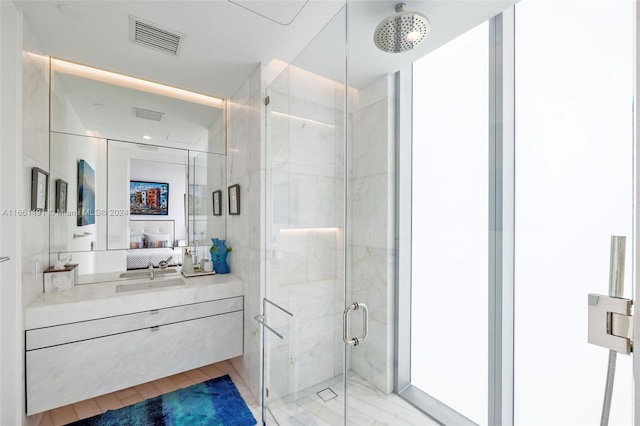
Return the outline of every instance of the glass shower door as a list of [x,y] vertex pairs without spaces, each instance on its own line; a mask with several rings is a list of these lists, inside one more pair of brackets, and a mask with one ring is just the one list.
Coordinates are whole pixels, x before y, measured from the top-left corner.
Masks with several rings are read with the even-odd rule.
[[[266,201],[265,265],[266,281],[262,320],[268,327],[264,328],[264,384],[263,391],[264,421],[268,424],[336,425],[344,423],[344,345],[342,341],[342,315],[345,304],[344,240],[345,218],[345,140],[344,37],[345,13],[343,8],[293,62],[285,67],[267,88],[266,107],[265,189]],[[324,58],[322,70],[312,66],[320,55]]]

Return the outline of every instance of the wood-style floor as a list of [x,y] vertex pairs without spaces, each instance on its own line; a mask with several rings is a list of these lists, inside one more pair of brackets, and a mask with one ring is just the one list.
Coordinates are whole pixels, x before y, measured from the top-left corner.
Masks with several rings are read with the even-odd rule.
[[58,408],[37,415],[36,424],[40,426],[60,426],[103,413],[109,410],[121,408],[163,394],[167,393],[228,374],[238,389],[256,419],[260,423],[260,409],[259,404],[252,395],[230,362],[224,361],[219,363],[213,364],[129,388]]

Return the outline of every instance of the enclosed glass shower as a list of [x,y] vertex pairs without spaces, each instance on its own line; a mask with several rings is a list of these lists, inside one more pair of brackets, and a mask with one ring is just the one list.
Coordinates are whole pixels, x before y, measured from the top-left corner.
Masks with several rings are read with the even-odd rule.
[[266,283],[262,309],[264,364],[264,413],[266,424],[346,424],[347,420],[360,424],[372,424],[376,421],[391,424],[430,424],[430,419],[392,393],[393,368],[392,297],[394,275],[393,240],[394,179],[393,170],[393,76],[385,76],[358,90],[349,88],[346,64],[347,12],[345,6],[323,29],[292,63],[287,64],[266,89],[265,199]]
[[[267,424],[316,425],[367,424],[437,424],[402,398],[398,379],[405,371],[417,403],[426,399],[433,411],[456,412],[449,424],[598,424],[606,370],[606,350],[587,344],[587,293],[606,292],[610,234],[627,235],[627,278],[635,273],[634,217],[635,139],[633,132],[633,6],[622,0],[615,8],[601,0],[577,9],[574,2],[522,1],[506,14],[474,24],[414,65],[408,88],[401,74],[389,73],[360,85],[352,80],[348,47],[350,36],[349,4],[339,12],[292,63],[269,65],[275,77],[266,84],[264,171],[264,290],[261,309],[263,421]],[[630,424],[633,404],[632,358],[619,360],[610,424]],[[414,257],[403,275],[401,216],[404,208],[421,221],[408,231]],[[577,34],[587,34],[589,25],[604,21],[617,28],[605,37],[567,36],[568,26]],[[405,182],[400,164],[406,131],[409,135],[409,160],[415,172]],[[551,14],[546,36],[540,37],[535,24]],[[410,302],[402,317],[403,280]],[[498,143],[495,128],[512,132]],[[633,297],[632,285],[627,279],[626,297]],[[561,71],[546,62],[550,54]],[[411,354],[403,365],[402,347]],[[408,188],[409,201],[404,204],[402,192]]]

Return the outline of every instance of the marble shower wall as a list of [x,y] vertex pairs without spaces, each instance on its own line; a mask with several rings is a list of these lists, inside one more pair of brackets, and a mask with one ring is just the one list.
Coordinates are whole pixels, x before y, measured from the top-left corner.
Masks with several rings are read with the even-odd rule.
[[266,296],[294,314],[293,319],[268,304],[266,310],[267,322],[286,337],[282,340],[267,331],[265,350],[267,359],[266,384],[271,399],[289,395],[342,373],[341,313],[344,307],[343,273],[344,185],[344,131],[343,118],[344,90],[343,85],[293,66],[288,66],[268,88],[270,102],[266,122]]
[[[351,349],[351,369],[380,390],[388,394],[393,390],[394,304],[395,258],[395,90],[394,76],[387,75],[359,90],[352,104],[349,173],[349,264],[348,284],[353,301],[365,303],[369,310],[369,334],[366,342]],[[351,313],[352,322],[351,333],[355,336],[362,334],[361,315],[358,311]]]
[[[262,228],[264,209],[262,156],[264,151],[263,143],[264,139],[264,93],[262,81],[262,65],[260,65],[227,104],[227,186],[240,184],[240,215],[227,215],[226,231],[227,245],[233,249],[228,258],[228,262],[232,273],[244,280],[244,356],[231,360],[234,366],[250,389],[255,397],[259,399],[261,391],[261,328],[254,318],[261,313],[263,276]],[[223,191],[223,209],[227,212],[227,190]]]

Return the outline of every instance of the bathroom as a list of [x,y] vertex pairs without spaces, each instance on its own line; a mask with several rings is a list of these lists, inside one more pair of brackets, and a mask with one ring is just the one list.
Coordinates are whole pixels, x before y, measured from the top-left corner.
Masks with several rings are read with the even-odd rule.
[[[460,289],[429,288],[431,299],[412,309],[428,313],[413,326],[438,345],[414,356],[442,373],[428,371],[430,401],[423,410],[443,424],[459,424],[437,402],[477,424],[585,424],[599,421],[608,351],[586,343],[587,293],[603,293],[608,275],[609,235],[623,235],[634,241],[632,109],[622,95],[602,100],[601,105],[619,105],[626,120],[611,119],[600,130],[600,144],[587,148],[552,143],[558,136],[515,118],[519,147],[514,155],[509,125],[501,126],[502,135],[491,134],[492,123],[514,123],[513,112],[495,102],[510,103],[508,89],[476,109],[466,98],[486,96],[493,87],[509,87],[508,49],[498,58],[490,43],[512,46],[513,38],[495,36],[501,31],[513,35],[514,20],[529,36],[538,13],[555,11],[554,28],[564,28],[572,12],[541,0],[523,0],[514,7],[512,2],[407,2],[406,10],[423,12],[431,21],[431,34],[413,51],[392,54],[378,50],[372,38],[377,25],[396,12],[394,2],[291,2],[260,9],[256,2],[224,1],[183,5],[191,15],[169,1],[162,7],[95,2],[93,12],[80,2],[1,2],[2,112],[0,155],[2,177],[0,255],[11,257],[0,265],[2,339],[0,381],[0,424],[39,424],[42,415],[25,415],[25,309],[43,293],[43,273],[58,255],[53,248],[59,227],[50,214],[10,214],[29,210],[32,167],[50,172],[53,186],[51,119],[56,114],[49,101],[51,81],[49,55],[225,99],[223,143],[191,150],[223,157],[223,182],[207,184],[212,191],[223,189],[223,216],[208,215],[205,231],[183,236],[189,243],[198,240],[198,257],[207,256],[209,238],[223,235],[230,248],[229,265],[243,300],[242,354],[229,361],[258,405],[255,419],[298,424],[308,413],[286,412],[291,394],[303,407],[306,390],[322,384],[337,394],[329,421],[316,411],[317,424],[393,422],[387,419],[364,420],[358,394],[363,387],[380,396],[397,396],[407,385],[402,342],[412,320],[400,314],[411,310],[396,283],[405,280],[403,243],[407,181],[402,141],[422,130],[411,125],[447,123],[456,113],[463,124],[441,129],[459,139],[473,141],[469,134],[483,134],[482,147],[459,145],[433,147],[420,162],[435,172],[412,186],[448,208],[414,213],[434,225],[423,230],[429,237],[413,243],[432,259],[430,282],[454,279]],[[588,95],[601,86],[633,98],[634,19],[630,2],[620,1],[615,8],[598,1],[581,13],[587,23],[605,9],[611,22],[627,22],[594,45],[620,45],[620,57],[607,57],[626,86],[613,86],[605,64],[584,77],[603,81],[563,93],[567,103],[517,81],[515,103],[518,113],[527,109],[550,122],[564,121],[563,140],[573,139],[568,132],[598,121],[602,108],[567,117],[550,105],[586,106]],[[246,23],[249,34],[240,34],[232,55],[227,34],[202,42],[199,55],[171,57],[128,42],[129,14],[184,33],[185,50],[191,37],[202,37],[208,16]],[[631,424],[634,405],[631,357],[619,356],[611,424]],[[421,103],[435,119],[407,121],[407,69],[412,63],[435,81],[450,76],[460,90],[444,85],[426,85],[430,97],[414,96],[414,109]],[[343,311],[354,301],[368,306],[368,337],[355,347],[343,344]],[[437,47],[470,48],[452,42],[472,31],[482,47],[470,50],[484,57],[460,67],[471,72],[460,76],[448,68],[437,69],[451,53]],[[543,53],[516,56],[515,73],[521,76],[547,53],[555,62],[565,59],[549,35]],[[363,308],[348,312],[347,338],[362,335]],[[181,71],[180,63],[208,52],[224,59],[207,71],[198,60]],[[235,183],[240,187],[240,214],[227,214],[227,191]],[[97,44],[83,54],[78,31],[95,31]],[[633,245],[627,245],[626,279],[635,283]],[[98,247],[73,253],[74,260],[85,266]],[[557,318],[538,318],[540,312],[562,312],[565,331],[557,330]],[[249,40],[262,33],[270,45],[259,52]],[[444,329],[427,327],[449,312],[453,317]],[[546,145],[525,144],[525,135],[545,136]],[[92,235],[74,240],[87,244],[100,233],[97,225]],[[143,144],[150,143],[107,134],[106,138]],[[592,248],[588,253],[566,253],[576,246]],[[601,143],[609,138],[622,142],[618,149]],[[597,238],[580,232],[584,228],[597,229]],[[535,68],[533,82],[549,71]],[[520,40],[514,49],[535,48]],[[187,23],[199,15],[201,27]],[[186,154],[185,169],[196,162]],[[543,293],[545,306],[533,306]],[[635,293],[628,281],[625,296]],[[456,174],[468,179],[456,185]],[[285,338],[265,328],[259,319]],[[292,318],[273,304],[295,314]],[[122,41],[109,41],[116,32]],[[562,173],[569,165],[575,174]]]

